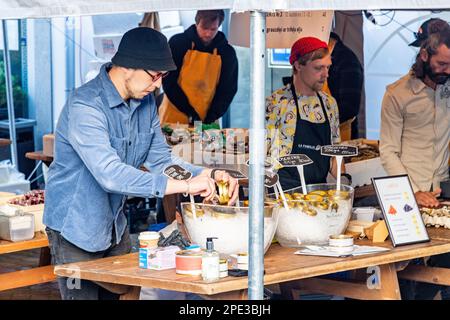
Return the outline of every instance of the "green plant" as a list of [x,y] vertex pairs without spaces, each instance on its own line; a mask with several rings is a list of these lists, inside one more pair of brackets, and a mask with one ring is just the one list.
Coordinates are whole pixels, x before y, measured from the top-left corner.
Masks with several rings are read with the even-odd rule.
[[[25,99],[26,95],[21,87],[20,80],[16,76],[12,75],[11,77],[13,90],[13,96],[15,109],[18,116],[23,116],[23,110],[25,106]],[[0,119],[2,118],[2,114],[7,114],[7,105],[6,86],[5,71],[4,64],[3,60],[0,60]]]

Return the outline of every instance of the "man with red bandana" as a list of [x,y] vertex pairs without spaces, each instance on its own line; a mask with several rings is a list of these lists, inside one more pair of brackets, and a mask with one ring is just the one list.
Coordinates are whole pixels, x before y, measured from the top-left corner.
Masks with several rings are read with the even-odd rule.
[[[269,157],[276,158],[289,154],[305,154],[315,162],[304,167],[306,184],[325,183],[329,172],[336,176],[336,165],[329,157],[320,155],[320,146],[340,143],[338,105],[333,97],[321,90],[328,76],[331,60],[327,43],[313,37],[305,37],[297,40],[291,48],[290,63],[293,69],[293,76],[292,81],[282,88],[275,91],[271,96],[266,99],[266,109],[267,149]],[[296,168],[281,168],[278,172],[283,189],[290,189],[300,186],[300,179]]]

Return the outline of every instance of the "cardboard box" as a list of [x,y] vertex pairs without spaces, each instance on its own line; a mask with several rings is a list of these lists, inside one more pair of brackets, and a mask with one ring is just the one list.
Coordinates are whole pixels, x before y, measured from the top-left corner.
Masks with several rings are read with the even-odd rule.
[[383,167],[381,163],[380,157],[371,159],[346,163],[345,166],[346,172],[352,176],[352,187],[367,185],[371,184],[371,177],[380,177],[387,176],[387,174]]

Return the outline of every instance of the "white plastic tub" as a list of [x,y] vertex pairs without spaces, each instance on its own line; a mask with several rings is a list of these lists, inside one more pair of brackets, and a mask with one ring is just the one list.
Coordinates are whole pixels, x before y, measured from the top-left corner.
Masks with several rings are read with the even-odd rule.
[[15,242],[29,240],[34,237],[34,215],[30,214],[24,214],[22,215],[8,216],[4,216],[0,215],[0,238],[6,240]]

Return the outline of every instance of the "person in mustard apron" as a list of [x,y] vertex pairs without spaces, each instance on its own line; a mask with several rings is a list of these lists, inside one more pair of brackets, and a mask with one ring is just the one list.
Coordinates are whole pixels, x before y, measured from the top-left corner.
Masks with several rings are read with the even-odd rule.
[[201,120],[205,123],[211,123],[220,118],[228,109],[237,91],[238,81],[238,62],[234,48],[228,42],[224,34],[218,30],[224,19],[224,10],[204,10],[197,12],[195,19],[196,23],[189,27],[185,32],[175,35],[170,39],[169,43],[177,70],[170,73],[163,81],[164,96],[159,109],[160,123],[165,124],[170,123],[191,124],[195,121]]

